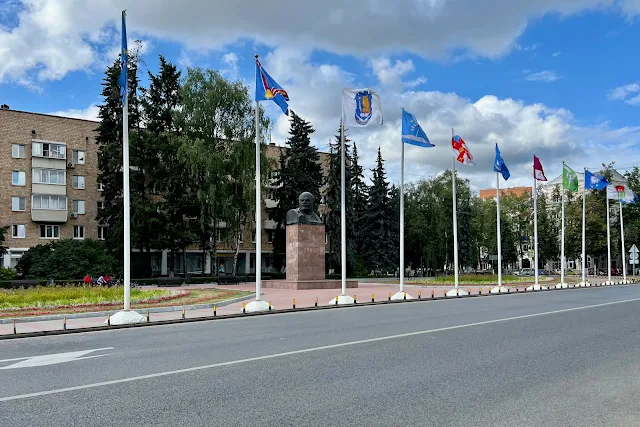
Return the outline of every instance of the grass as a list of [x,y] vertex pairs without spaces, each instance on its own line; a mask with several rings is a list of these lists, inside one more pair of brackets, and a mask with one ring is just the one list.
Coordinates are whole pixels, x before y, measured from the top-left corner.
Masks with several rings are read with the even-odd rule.
[[[459,284],[468,285],[478,285],[497,284],[498,279],[497,275],[459,275]],[[420,283],[438,285],[447,285],[455,283],[455,278],[452,274],[451,276],[443,276],[435,278],[417,278],[409,280],[412,283]],[[502,275],[502,282],[505,284],[512,284],[531,283],[535,280],[533,276],[522,276]],[[553,280],[552,278],[547,276],[540,276],[539,281],[544,282]]]
[[[0,290],[0,317],[27,316],[115,310],[122,306],[124,297],[122,287],[107,287],[65,286],[63,287],[37,287],[25,289]],[[220,289],[174,290],[145,289],[131,289],[131,308],[145,308],[210,303],[214,303],[253,294],[252,292]]]

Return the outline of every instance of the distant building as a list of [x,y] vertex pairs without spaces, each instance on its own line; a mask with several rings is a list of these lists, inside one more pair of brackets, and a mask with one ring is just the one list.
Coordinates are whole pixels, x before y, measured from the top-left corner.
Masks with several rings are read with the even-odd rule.
[[[504,188],[503,190],[501,187],[500,193],[501,197],[510,195],[515,196],[521,196],[528,193],[531,194],[532,192],[532,187],[521,186],[521,187]],[[480,199],[490,199],[496,197],[496,189],[495,188],[491,189],[486,189],[480,190],[479,195]]]

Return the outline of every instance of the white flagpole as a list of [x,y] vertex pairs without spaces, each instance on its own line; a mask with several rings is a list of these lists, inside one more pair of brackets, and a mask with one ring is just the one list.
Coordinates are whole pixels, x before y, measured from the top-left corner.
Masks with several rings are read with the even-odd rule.
[[[259,102],[256,100],[255,113],[255,151],[256,149],[255,156],[255,201],[256,243],[256,273],[256,302],[261,300],[261,234],[262,229],[261,218],[261,160],[260,156],[261,152],[259,115]],[[256,83],[257,79],[258,68],[256,63]],[[255,54],[255,60],[258,61],[258,54]]]
[[584,167],[584,172],[583,199],[582,222],[582,266],[581,264],[582,272],[582,284],[586,286],[586,225],[586,173],[587,169]]
[[[123,120],[123,146],[122,150],[123,158],[123,181],[124,227],[124,310],[130,310],[130,245],[130,170],[129,147],[128,112],[128,81],[124,81]],[[128,65],[128,59],[124,64],[126,68]],[[126,14],[122,18],[126,23]]]
[[346,190],[345,192],[346,184],[345,148],[344,127],[344,112],[342,109],[341,122],[341,264],[342,296],[346,296],[346,272],[347,270],[346,261]]
[[[456,173],[455,164],[456,160],[454,156],[452,160],[453,164],[452,181],[453,203],[453,226],[454,248],[454,266],[455,288],[457,290],[459,285],[458,264],[458,251],[457,228],[457,209],[456,186]],[[452,128],[452,139],[454,135],[455,136]]]
[[539,266],[538,257],[538,242],[537,219],[537,180],[534,175],[533,193],[534,213],[534,255],[535,261],[534,259],[535,269],[535,282],[536,288],[539,284],[539,279],[538,264]]
[[[565,196],[564,181],[561,188],[562,194],[562,209],[561,214],[562,218],[561,219],[562,223],[561,232],[561,280],[560,282],[563,286],[565,282],[564,278],[565,260],[565,241],[564,243],[565,237]],[[565,163],[563,161],[563,177],[564,175],[564,167]]]
[[400,197],[401,195],[400,204],[400,273],[399,271],[400,279],[400,292],[404,292],[404,173],[405,151],[404,143],[401,138],[401,176]]
[[623,205],[622,203],[622,199],[619,198],[620,214],[620,223],[621,233],[622,255],[623,277],[623,281],[627,281],[626,274],[626,261],[625,246],[624,235],[623,214],[622,209]]
[[502,271],[501,264],[502,260],[501,251],[501,234],[500,211],[500,178],[499,180],[500,173],[496,171],[496,183],[497,205],[497,239],[498,261],[498,292],[502,291],[501,290],[502,284]]
[[608,284],[612,283],[611,282],[611,250],[610,227],[610,211],[609,196],[607,191],[606,199],[606,203],[607,225],[607,233],[608,255]]

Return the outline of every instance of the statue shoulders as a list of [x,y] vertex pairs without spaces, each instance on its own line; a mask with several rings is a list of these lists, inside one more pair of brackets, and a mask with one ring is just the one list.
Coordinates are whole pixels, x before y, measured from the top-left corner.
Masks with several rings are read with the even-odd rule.
[[292,224],[297,224],[300,222],[299,220],[302,215],[299,210],[300,209],[291,209],[287,212],[286,217],[286,223],[287,225]]

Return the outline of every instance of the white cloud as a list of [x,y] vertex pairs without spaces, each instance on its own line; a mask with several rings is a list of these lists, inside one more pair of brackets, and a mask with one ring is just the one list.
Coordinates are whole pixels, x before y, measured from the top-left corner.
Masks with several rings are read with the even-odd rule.
[[497,58],[514,48],[516,39],[523,33],[530,20],[552,13],[565,16],[616,4],[622,12],[631,15],[639,12],[637,2],[617,0],[543,0],[535,2],[528,0],[461,0],[454,2],[439,0],[398,0],[391,2],[368,0],[348,4],[341,0],[326,0],[322,2],[292,2],[288,0],[215,2],[200,0],[155,0],[150,8],[148,2],[120,0],[23,0],[6,4],[15,12],[19,11],[16,27],[0,29],[0,81],[55,80],[74,70],[85,69],[100,59],[95,46],[118,45],[117,36],[120,31],[120,10],[127,8],[129,38],[134,39],[134,34],[182,43],[189,49],[219,49],[238,40],[253,40],[270,45],[324,50],[363,58],[394,53],[414,53],[423,57],[441,59],[446,58],[454,48],[480,57]]
[[609,92],[608,98],[611,100],[619,100],[631,105],[636,105],[640,104],[640,82],[633,83],[618,87]]
[[555,52],[550,56],[555,57],[557,57],[561,55],[563,53],[559,51],[556,52]]
[[95,104],[91,104],[88,108],[84,109],[72,109],[53,112],[47,113],[47,114],[64,117],[74,118],[78,119],[91,120],[98,121],[99,106]]
[[382,85],[394,85],[400,83],[403,77],[416,69],[411,59],[405,61],[397,60],[392,64],[390,58],[377,58],[370,61],[370,65]]
[[525,80],[529,81],[533,81],[552,82],[560,79],[561,77],[553,71],[543,70],[545,71],[535,72],[536,73],[525,71]]
[[239,57],[233,52],[229,52],[222,56],[222,60],[223,64],[227,67],[223,70],[222,69],[222,74],[232,79],[236,79],[238,75],[238,63]]

